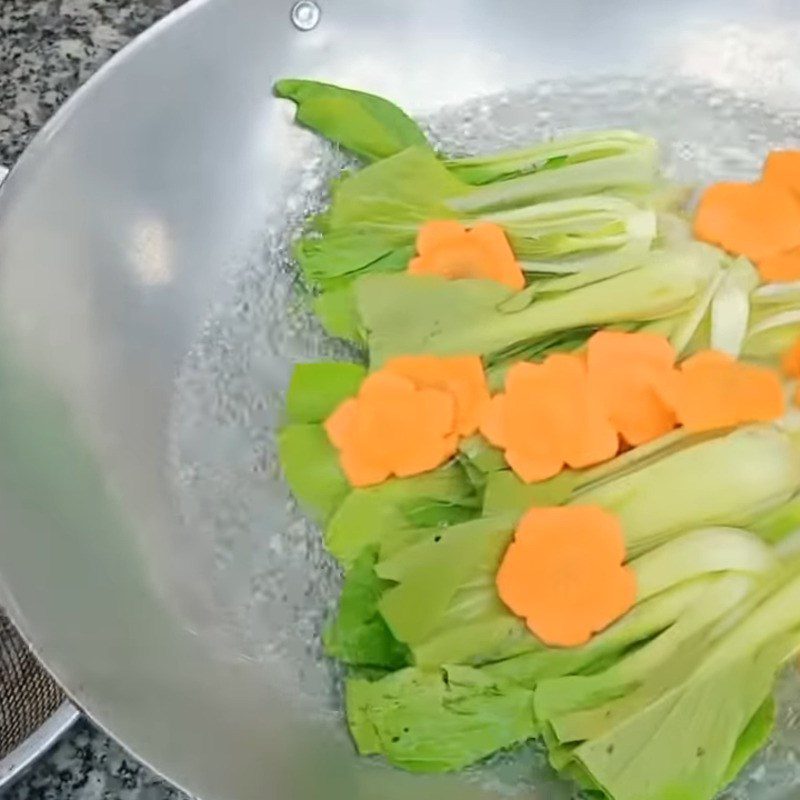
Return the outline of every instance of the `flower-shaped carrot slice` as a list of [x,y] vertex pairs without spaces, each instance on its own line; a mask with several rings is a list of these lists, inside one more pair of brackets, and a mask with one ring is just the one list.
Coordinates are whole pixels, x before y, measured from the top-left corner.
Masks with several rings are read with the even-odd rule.
[[757,260],[756,264],[763,282],[788,282],[800,280],[800,248],[795,248],[790,250],[765,257]]
[[517,615],[524,618],[530,630],[545,643],[552,646],[572,647],[586,643],[594,633],[601,631],[623,615],[634,605],[636,597],[636,580],[633,571],[623,565],[626,556],[623,532],[618,518],[597,506],[575,506],[532,508],[520,521],[512,544],[508,547],[496,576],[496,586],[501,600]]
[[597,463],[613,457],[618,451],[619,441],[616,431],[608,420],[600,403],[590,394],[585,364],[582,358],[573,355],[557,354],[550,356],[543,364],[521,363],[513,365],[506,375],[505,392],[492,398],[481,424],[481,432],[494,445],[504,450],[506,460],[518,476],[527,482],[544,480],[558,473],[565,464],[577,468]]
[[698,432],[728,427],[751,422],[775,420],[784,414],[785,404],[781,383],[776,373],[768,369],[738,362],[727,354],[713,351],[702,351],[683,362],[679,368],[660,384],[659,389],[666,402],[674,408],[678,421],[690,431]]
[[429,471],[441,465],[455,453],[458,439],[455,429],[455,401],[450,393],[428,388],[418,389],[411,380],[382,370],[368,376],[361,385],[358,396],[344,401],[325,422],[325,429],[331,442],[340,452],[340,463],[352,486],[360,487],[381,483],[393,475],[403,477]]
[[417,239],[418,256],[409,263],[408,270],[411,275],[437,275],[450,279],[484,279],[498,281],[513,289],[522,289],[525,284],[523,273],[504,232],[500,226],[493,223],[480,223],[469,230],[454,220],[435,220],[424,224],[420,230]]
[[433,388],[452,393],[456,407],[456,432],[462,436],[469,436],[475,433],[490,398],[488,387],[480,356],[441,357],[424,355],[422,356],[402,356],[389,360],[384,367],[386,371],[408,378],[419,388]]
[[611,422],[628,444],[638,445],[656,438],[672,430],[676,423],[674,411],[666,404],[656,389],[661,380],[673,370],[676,356],[674,349],[666,337],[653,334],[600,331],[589,339],[587,350],[587,366],[590,392],[601,401]]
[[702,197],[694,220],[694,233],[700,239],[718,245],[733,253],[744,255],[755,260],[761,260],[800,246],[800,204],[790,190],[779,184],[764,181],[756,183],[719,183],[711,186]]
[[787,377],[800,378],[800,338],[798,338],[789,350],[783,355],[781,363],[782,369],[784,373]]
[[800,193],[800,150],[776,150],[769,153],[763,167],[762,177],[764,182],[783,186],[796,193]]

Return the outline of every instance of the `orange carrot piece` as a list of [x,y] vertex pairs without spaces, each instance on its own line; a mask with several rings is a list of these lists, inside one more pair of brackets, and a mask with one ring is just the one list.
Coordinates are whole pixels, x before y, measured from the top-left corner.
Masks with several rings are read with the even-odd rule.
[[781,363],[782,369],[784,373],[787,377],[800,378],[800,339],[799,337],[788,351],[783,355]]
[[590,391],[586,363],[582,357],[564,354],[555,354],[548,357],[543,366],[549,370],[555,384],[560,390],[560,413],[553,418],[563,447],[564,460],[570,467],[579,468],[605,461],[617,454],[619,447],[618,433],[608,419],[603,406]]
[[469,436],[475,433],[490,399],[488,387],[480,356],[442,357],[422,355],[424,356],[403,356],[392,359],[385,364],[384,369],[389,372],[410,379],[419,388],[434,388],[453,394],[456,406],[456,432],[462,436]]
[[599,507],[578,505],[530,509],[521,520],[515,532],[514,540],[507,550],[496,575],[496,586],[501,600],[517,615],[524,618],[530,630],[547,645],[569,647],[585,644],[593,634],[603,630],[633,607],[637,593],[635,573],[623,564],[626,556],[622,527],[617,517]]
[[756,260],[756,264],[763,282],[788,282],[800,280],[800,248],[796,248],[775,254]]
[[525,284],[524,276],[502,227],[493,223],[480,223],[470,230],[453,220],[436,220],[425,223],[420,229],[416,243],[418,256],[411,260],[407,271],[414,275],[437,275],[450,279],[483,279],[497,281],[513,289],[522,289]]
[[555,354],[541,364],[517,363],[509,369],[506,377],[505,392],[493,398],[481,422],[481,432],[494,445],[504,450],[506,460],[518,476],[526,482],[544,480],[558,473],[565,463],[577,468],[601,462],[616,455],[619,445],[617,433],[606,417],[601,406],[590,394],[584,359],[571,355]]
[[800,150],[774,150],[769,153],[765,161],[762,174],[762,178],[764,182],[780,185],[796,193],[800,193]]
[[658,387],[666,401],[674,407],[678,421],[690,431],[698,432],[730,427],[751,422],[775,420],[785,413],[785,402],[780,380],[774,371],[761,367],[737,362],[729,355],[705,350],[686,360],[679,369],[666,378]]
[[675,413],[655,388],[659,382],[673,370],[676,356],[674,349],[666,337],[654,334],[601,331],[590,337],[587,348],[587,366],[590,392],[599,398],[611,422],[629,445],[639,445],[663,435],[676,426]]
[[701,199],[694,221],[694,231],[697,238],[720,246],[732,253],[744,255],[755,260],[763,259],[800,246],[800,204],[789,190],[775,183],[760,182],[756,183],[717,183],[707,189]]
[[331,442],[340,452],[340,464],[352,486],[361,487],[380,483],[393,475],[404,477],[435,469],[455,454],[457,444],[455,400],[450,393],[430,388],[417,388],[411,380],[382,370],[368,376],[361,385],[358,395],[343,402],[325,422],[325,430]]
[[459,242],[464,237],[465,227],[456,220],[433,220],[423,224],[418,233],[416,243],[417,252],[421,255],[429,254],[439,247]]

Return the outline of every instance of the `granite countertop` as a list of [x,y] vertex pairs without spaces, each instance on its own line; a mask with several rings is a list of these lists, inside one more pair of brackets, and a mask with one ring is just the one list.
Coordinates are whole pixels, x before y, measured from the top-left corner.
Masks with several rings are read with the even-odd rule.
[[[180,4],[184,0],[0,0],[0,165],[11,166],[36,132],[73,91],[117,50],[133,37]],[[52,751],[3,793],[3,800],[183,800],[184,795],[160,781],[114,743],[88,723],[82,721]]]

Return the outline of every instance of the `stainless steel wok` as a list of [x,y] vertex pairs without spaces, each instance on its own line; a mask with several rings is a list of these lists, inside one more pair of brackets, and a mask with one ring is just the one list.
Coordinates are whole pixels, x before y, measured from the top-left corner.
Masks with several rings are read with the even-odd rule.
[[[552,78],[686,78],[752,108],[790,116],[800,104],[800,4],[787,0],[559,0],[320,0],[322,18],[311,31],[291,24],[289,0],[194,0],[143,36],[92,79],[39,135],[0,190],[0,598],[40,656],[85,711],[156,770],[207,800],[390,800],[394,798],[493,798],[503,796],[510,784],[490,774],[434,779],[407,776],[355,757],[337,711],[336,676],[319,656],[315,636],[337,576],[291,504],[269,454],[281,394],[291,362],[325,348],[287,317],[294,312],[282,228],[302,218],[315,163],[330,168],[309,134],[292,126],[289,106],[272,98],[269,85],[279,76],[315,77],[385,94],[416,113]],[[568,797],[535,757],[524,771],[544,798]],[[798,777],[793,768],[773,785],[787,786]]]

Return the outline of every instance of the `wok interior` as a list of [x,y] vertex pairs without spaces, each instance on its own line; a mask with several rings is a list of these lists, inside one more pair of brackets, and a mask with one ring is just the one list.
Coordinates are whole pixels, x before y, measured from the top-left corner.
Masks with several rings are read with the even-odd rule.
[[[319,631],[339,587],[339,573],[321,546],[318,532],[297,510],[279,474],[274,447],[283,394],[293,362],[345,355],[340,345],[325,339],[303,306],[287,247],[306,215],[324,201],[325,185],[344,160],[290,124],[290,109],[269,97],[269,82],[282,75],[309,74],[386,93],[413,110],[458,102],[427,117],[434,139],[453,153],[495,149],[575,129],[628,126],[658,136],[671,177],[690,182],[752,176],[768,146],[795,144],[796,117],[769,92],[704,73],[683,76],[667,68],[682,34],[651,3],[640,3],[628,19],[609,11],[605,21],[622,39],[601,28],[591,34],[593,60],[573,45],[585,29],[588,4],[573,1],[551,15],[551,39],[537,52],[477,3],[407,4],[390,36],[377,10],[355,2],[327,14],[319,31],[298,39],[277,3],[199,2],[122,59],[30,151],[0,198],[0,494],[0,563],[5,600],[35,646],[88,712],[168,776],[209,798],[406,798],[411,796],[489,798],[522,792],[548,798],[569,797],[572,789],[555,781],[535,747],[456,777],[414,778],[356,758],[343,728],[337,670],[320,654]],[[786,702],[780,737],[742,779],[740,797],[776,798],[796,777],[792,702]],[[508,4],[533,31],[542,4]],[[650,35],[650,52],[642,52],[637,40]],[[606,77],[621,64],[629,77]],[[448,30],[444,46],[430,31]],[[687,7],[681,23],[696,21]],[[436,69],[451,81],[432,81]]]

